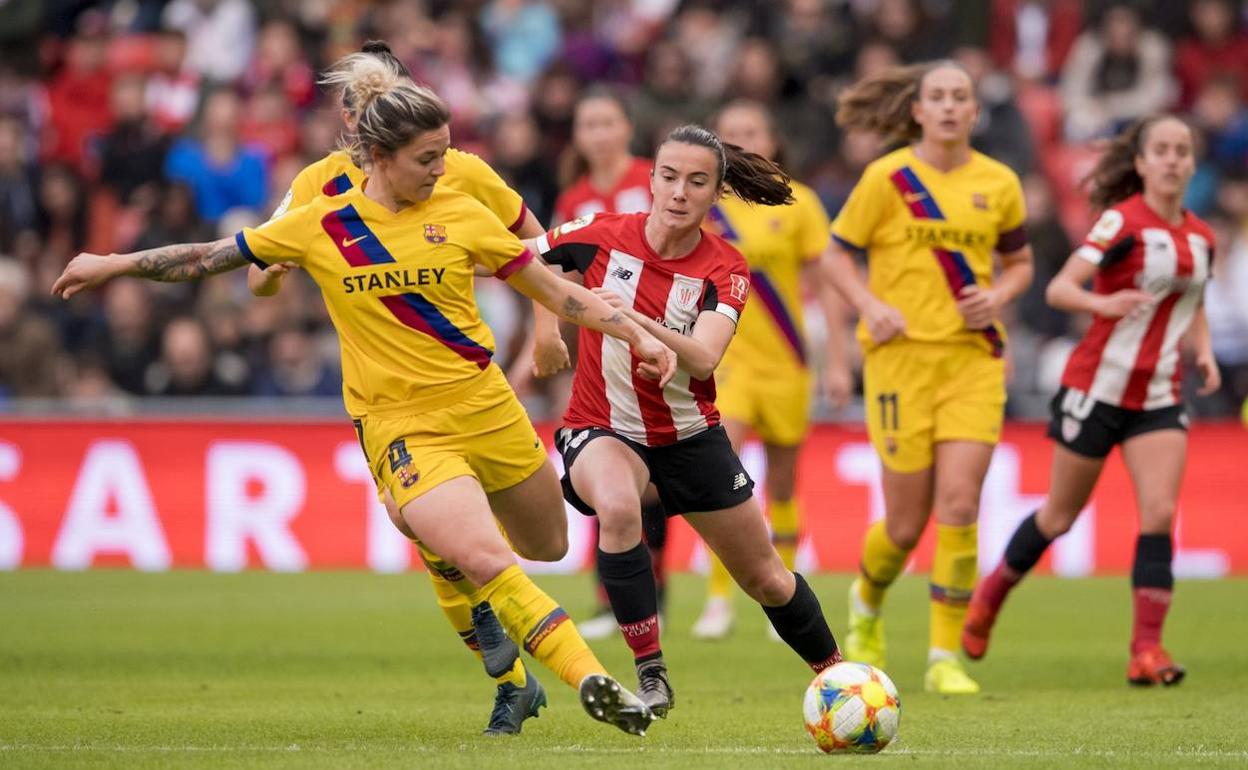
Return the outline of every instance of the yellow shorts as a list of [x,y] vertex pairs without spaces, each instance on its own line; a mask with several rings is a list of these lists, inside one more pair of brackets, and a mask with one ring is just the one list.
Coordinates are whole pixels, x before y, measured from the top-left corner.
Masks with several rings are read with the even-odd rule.
[[1005,393],[1004,359],[994,358],[982,348],[966,343],[948,343],[896,340],[869,351],[864,359],[864,403],[869,436],[884,465],[897,472],[915,472],[931,467],[935,443],[962,440],[996,444],[999,440],[1004,413]]
[[379,489],[388,489],[400,507],[442,483],[459,476],[472,476],[479,480],[485,492],[490,493],[514,486],[535,473],[547,459],[547,453],[524,409],[497,367],[491,367],[483,375],[492,379],[458,404],[411,416],[363,416],[358,429],[365,455]]
[[810,372],[803,368],[785,366],[775,370],[761,371],[754,367],[729,362],[720,364],[715,373],[716,383],[716,406],[725,420],[735,420],[749,425],[764,443],[776,446],[796,446],[803,441],[809,429],[812,394],[812,382]]

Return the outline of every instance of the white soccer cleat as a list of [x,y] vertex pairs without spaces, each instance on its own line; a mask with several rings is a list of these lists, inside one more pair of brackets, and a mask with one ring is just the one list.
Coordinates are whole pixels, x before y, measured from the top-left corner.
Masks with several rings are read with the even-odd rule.
[[692,635],[695,639],[706,640],[720,640],[726,638],[731,632],[734,622],[734,611],[728,600],[722,597],[711,597],[707,602],[701,615],[695,623],[692,629]]
[[590,641],[597,641],[609,638],[620,629],[614,615],[610,612],[605,612],[594,616],[582,622],[577,622],[577,628],[583,639]]

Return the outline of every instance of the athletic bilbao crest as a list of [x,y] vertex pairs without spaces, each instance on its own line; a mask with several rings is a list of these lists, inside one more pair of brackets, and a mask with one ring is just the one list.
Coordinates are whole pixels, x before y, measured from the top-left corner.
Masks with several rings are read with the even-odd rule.
[[731,295],[734,300],[744,303],[748,297],[750,284],[749,280],[746,276],[738,274],[730,274],[731,288]]
[[681,309],[689,309],[694,307],[702,292],[702,282],[697,279],[682,277],[677,276],[674,280],[674,286],[677,304]]
[[426,241],[435,244],[440,244],[446,241],[447,238],[445,226],[436,224],[424,224],[424,237]]

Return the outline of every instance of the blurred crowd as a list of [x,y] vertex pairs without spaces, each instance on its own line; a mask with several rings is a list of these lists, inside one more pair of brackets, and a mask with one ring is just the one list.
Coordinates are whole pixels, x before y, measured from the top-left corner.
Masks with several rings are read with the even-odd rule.
[[[974,145],[1013,167],[1024,180],[1037,268],[1034,286],[1007,318],[1012,341],[1011,414],[1040,417],[1083,322],[1047,308],[1042,291],[1094,217],[1078,185],[1095,158],[1097,142],[1139,116],[1168,108],[1185,114],[1199,131],[1199,164],[1187,203],[1218,230],[1217,257],[1206,306],[1226,384],[1221,394],[1196,403],[1199,414],[1237,413],[1248,392],[1248,3],[1237,0],[530,0],[117,0],[109,2],[9,0],[0,4],[0,409],[30,397],[58,397],[68,404],[132,396],[337,396],[337,345],[316,288],[302,275],[273,299],[252,300],[241,271],[193,284],[162,285],[126,280],[66,303],[49,299],[48,288],[65,263],[81,250],[103,253],[221,237],[268,218],[299,169],[333,149],[342,125],[338,105],[316,83],[317,71],[370,38],[380,38],[451,106],[455,146],[481,154],[519,191],[542,222],[548,222],[558,189],[555,168],[569,141],[573,103],[587,84],[613,82],[629,96],[640,156],[675,124],[703,120],[728,98],[749,97],[769,105],[782,129],[787,170],[814,187],[834,215],[865,164],[883,149],[874,137],[838,133],[834,120],[836,96],[846,83],[896,63],[952,56],[976,75],[983,109]],[[505,362],[517,355],[515,327],[525,319],[507,292],[482,280],[482,303]]]

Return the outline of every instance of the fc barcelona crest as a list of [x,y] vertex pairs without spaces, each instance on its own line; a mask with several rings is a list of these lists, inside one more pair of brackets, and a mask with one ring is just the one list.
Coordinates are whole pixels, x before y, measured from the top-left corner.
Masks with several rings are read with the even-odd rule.
[[426,241],[435,244],[440,244],[446,241],[447,237],[445,226],[436,224],[424,224],[424,237]]
[[972,203],[974,207],[979,210],[989,210],[988,201],[986,195],[979,193],[972,193]]

